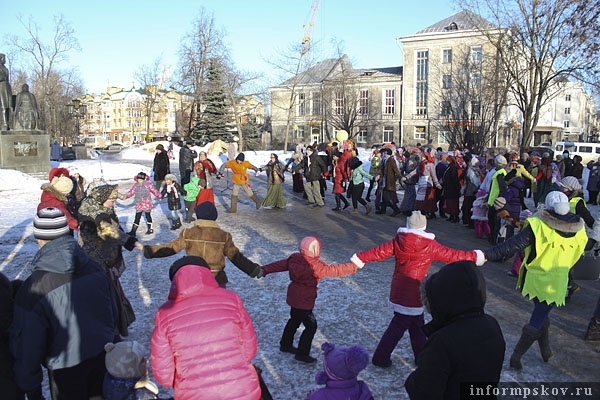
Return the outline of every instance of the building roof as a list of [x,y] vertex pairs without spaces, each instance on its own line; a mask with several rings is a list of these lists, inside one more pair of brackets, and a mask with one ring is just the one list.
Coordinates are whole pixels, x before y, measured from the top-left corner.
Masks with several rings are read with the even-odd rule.
[[[347,55],[343,55],[342,57],[338,58],[325,59],[302,73],[298,74],[296,84],[299,85],[308,85],[321,83],[327,80],[336,79],[341,73],[342,65],[347,72],[349,71],[348,78],[357,78],[363,76],[370,76],[376,78],[384,77],[397,78],[402,76],[403,69],[401,66],[395,67],[387,67],[364,69],[354,69]],[[294,77],[293,77],[274,87],[288,87],[294,83]]]
[[412,35],[417,35],[437,33],[448,33],[454,31],[471,31],[480,29],[482,26],[495,27],[491,23],[480,16],[468,10],[463,10],[457,13],[423,29]]

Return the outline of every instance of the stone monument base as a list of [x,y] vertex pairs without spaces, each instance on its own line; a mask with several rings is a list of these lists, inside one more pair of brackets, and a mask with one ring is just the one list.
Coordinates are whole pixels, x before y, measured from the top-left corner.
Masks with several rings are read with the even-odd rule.
[[26,131],[18,130],[11,130],[7,131],[0,131],[0,169],[12,169],[31,174],[47,177],[51,167],[50,160],[50,138],[45,131],[37,130],[30,130]]

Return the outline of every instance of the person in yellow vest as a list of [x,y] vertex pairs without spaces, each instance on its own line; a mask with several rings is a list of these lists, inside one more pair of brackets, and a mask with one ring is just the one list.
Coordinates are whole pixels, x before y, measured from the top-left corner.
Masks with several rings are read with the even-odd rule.
[[492,232],[489,238],[490,245],[496,244],[497,239],[500,227],[500,221],[496,214],[496,211],[494,205],[495,201],[499,196],[502,193],[506,190],[508,185],[505,181],[505,175],[509,172],[509,168],[506,158],[501,155],[495,156],[496,171],[492,177],[487,203],[488,203],[488,223]]
[[231,169],[233,174],[232,179],[233,187],[231,201],[231,207],[225,212],[230,213],[236,213],[237,211],[238,194],[241,188],[256,204],[256,209],[260,208],[262,201],[250,188],[249,179],[247,172],[248,168],[258,173],[259,169],[245,159],[244,153],[239,153],[235,159],[236,160],[230,160],[221,165],[217,178],[220,179],[223,175],[225,168]]
[[569,200],[563,192],[553,191],[546,196],[545,203],[546,209],[541,210],[526,220],[523,230],[503,243],[484,251],[487,260],[492,261],[500,260],[523,250],[525,255],[519,274],[517,288],[535,304],[529,322],[523,328],[520,338],[510,358],[510,368],[517,370],[522,370],[521,358],[534,342],[538,341],[543,362],[547,362],[553,354],[549,341],[549,314],[552,308],[565,305],[565,296],[567,292],[568,272],[583,254],[587,241],[583,220],[577,215],[570,212]]

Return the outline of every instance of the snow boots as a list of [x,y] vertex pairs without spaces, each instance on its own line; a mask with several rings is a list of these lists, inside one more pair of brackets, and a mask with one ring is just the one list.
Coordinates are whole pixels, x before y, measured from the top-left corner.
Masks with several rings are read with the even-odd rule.
[[[544,331],[535,329],[534,327],[528,324],[523,327],[521,337],[516,345],[510,358],[510,368],[516,370],[522,370],[521,358],[527,351],[536,340],[539,340]],[[549,348],[548,341],[546,336],[545,345],[548,345],[548,350]],[[542,344],[540,342],[540,349],[542,348]],[[547,327],[546,329],[546,334],[547,336]]]
[[133,225],[129,233],[127,233],[131,236],[135,237],[136,233],[137,230],[139,225],[137,224],[133,224]]
[[238,196],[233,196],[232,194],[231,201],[231,206],[227,211],[226,209],[226,213],[236,213],[237,211]]
[[154,232],[154,230],[152,228],[152,223],[147,223],[147,230],[145,234],[147,235],[155,233]]
[[548,362],[553,355],[553,351],[551,349],[549,341],[549,325],[550,327],[549,319],[546,319],[542,328],[541,334],[538,340],[541,355],[544,362]]

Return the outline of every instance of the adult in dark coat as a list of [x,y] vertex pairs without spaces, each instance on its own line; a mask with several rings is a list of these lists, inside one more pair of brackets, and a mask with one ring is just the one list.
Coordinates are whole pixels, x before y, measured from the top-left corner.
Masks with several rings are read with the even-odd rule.
[[308,199],[308,203],[314,206],[324,207],[324,202],[321,194],[320,181],[324,174],[327,170],[327,166],[323,158],[319,156],[314,148],[309,145],[306,150],[306,155],[300,163],[294,168],[293,172],[299,172],[303,170],[306,180],[304,187]]
[[460,399],[460,382],[482,382],[496,386],[500,378],[505,350],[505,342],[498,322],[492,317],[484,312],[486,297],[486,286],[484,276],[473,261],[460,261],[446,265],[426,280],[421,289],[423,303],[432,315],[432,319],[423,329],[428,338],[424,348],[416,360],[417,369],[410,374],[405,383],[405,387],[411,400],[420,399]]
[[443,211],[449,214],[448,220],[453,223],[459,223],[459,201],[461,193],[461,187],[458,175],[458,170],[456,166],[456,159],[451,155],[448,159],[448,165],[443,173],[442,184]]
[[39,389],[43,379],[42,364],[47,368],[50,389],[53,399],[76,399],[91,398],[102,395],[102,383],[106,370],[104,362],[104,345],[112,340],[117,319],[117,310],[109,279],[98,263],[89,258],[70,234],[65,215],[57,208],[45,208],[36,213],[33,232],[40,248],[31,262],[32,272],[19,289],[15,298],[14,317],[10,333],[10,349],[15,360],[14,369],[17,385],[28,394]]
[[154,180],[155,187],[160,191],[161,187],[166,175],[170,173],[170,161],[167,153],[161,143],[156,146],[156,152],[154,158],[153,164]]
[[181,185],[179,186],[183,187],[190,181],[191,177],[191,173],[194,168],[194,159],[198,156],[195,150],[191,149],[192,145],[192,142],[188,141],[184,143],[184,146],[180,149],[179,156],[179,166]]
[[378,183],[382,188],[382,200],[380,205],[380,209],[375,213],[380,214],[385,214],[387,205],[393,209],[392,217],[397,215],[401,212],[396,204],[398,201],[396,193],[396,181],[402,179],[402,175],[394,158],[391,149],[385,147],[381,152],[382,156],[381,167],[379,175],[376,178]]
[[16,384],[13,369],[13,363],[14,361],[9,349],[9,328],[13,318],[13,290],[11,282],[5,275],[0,272],[0,386],[3,398],[10,400],[24,399],[24,395]]

